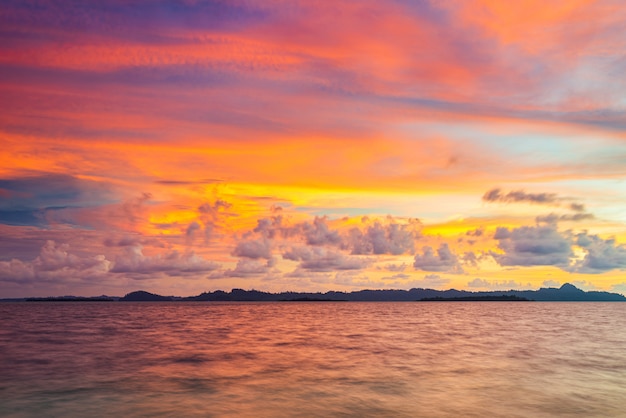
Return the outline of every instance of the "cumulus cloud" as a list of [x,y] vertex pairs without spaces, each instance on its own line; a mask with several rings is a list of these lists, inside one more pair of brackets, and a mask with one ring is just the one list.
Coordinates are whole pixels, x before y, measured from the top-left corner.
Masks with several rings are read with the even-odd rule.
[[63,281],[69,279],[89,279],[100,277],[111,269],[112,263],[103,255],[99,255],[87,257],[81,257],[70,253],[68,244],[57,245],[54,241],[48,240],[42,248],[39,255],[32,262],[26,262],[16,259],[8,261],[0,261],[0,281],[12,282],[53,281]]
[[38,276],[35,271],[33,264],[24,262],[18,259],[13,259],[9,261],[0,261],[0,281],[6,282],[25,283],[32,281]]
[[489,252],[500,266],[523,266],[552,265],[567,269],[573,253],[571,248],[572,244],[570,237],[560,234],[553,224],[534,226],[525,226],[510,230],[506,228],[497,228],[494,238],[499,241],[498,246],[504,253]]
[[225,213],[227,209],[229,209],[233,206],[229,202],[219,199],[218,199],[212,203],[208,202],[204,203],[198,207],[198,211],[204,216],[204,219],[211,221],[217,221],[221,215]]
[[479,258],[474,252],[468,251],[469,252],[465,252],[461,258],[463,262],[465,265],[469,265],[473,267],[477,267],[478,266]]
[[189,224],[185,232],[185,234],[188,240],[189,241],[194,240],[193,239],[202,228],[200,224],[198,222],[194,221]]
[[170,276],[182,276],[199,274],[213,271],[219,268],[219,264],[205,259],[192,252],[181,253],[177,251],[171,251],[163,254],[159,254],[152,256],[147,256],[143,254],[143,247],[139,245],[125,247],[124,252],[116,258],[113,266],[110,271],[113,273],[127,273],[129,277],[138,278],[142,278],[142,276],[164,273]]
[[280,232],[284,235],[289,235],[284,233],[285,228],[283,228],[282,221],[283,219],[281,215],[277,215],[267,218],[262,218],[257,221],[257,225],[254,229],[253,232],[260,234],[265,238],[272,239],[276,237]]
[[353,228],[349,232],[347,240],[347,246],[352,249],[352,254],[358,255],[373,254],[388,254],[397,255],[414,252],[414,241],[416,237],[416,233],[411,225],[403,225],[396,223],[391,223],[384,225],[379,222],[375,222],[374,224],[369,226],[363,231],[357,228]]
[[326,222],[326,217],[315,217],[313,223],[305,223],[301,224],[304,236],[308,245],[338,245],[342,241],[337,230],[330,230]]
[[259,219],[256,226],[249,234],[255,233],[260,235],[265,238],[274,239],[280,238],[294,240],[300,240],[308,245],[319,246],[339,246],[342,241],[339,231],[332,229],[328,226],[326,217],[315,217],[312,222],[301,222],[294,225],[289,225],[285,223],[282,215],[275,215],[270,217]]
[[432,247],[428,246],[423,247],[423,253],[415,255],[413,264],[414,268],[420,270],[437,272],[460,273],[464,272],[458,258],[450,249],[447,243],[442,243],[438,249],[436,255]]
[[198,217],[204,228],[204,232],[205,240],[207,241],[214,237],[215,233],[222,227],[226,218],[236,216],[235,214],[228,211],[232,206],[232,204],[226,201],[217,198],[213,203],[209,202],[204,203],[198,207]]
[[258,276],[260,275],[264,275],[270,272],[273,265],[273,261],[269,260],[265,263],[260,260],[256,259],[243,258],[238,260],[237,264],[235,269],[229,269],[223,272],[221,276],[230,277],[241,277],[241,278]]
[[236,246],[232,254],[232,255],[240,257],[246,257],[252,259],[256,259],[263,258],[268,260],[272,258],[271,243],[267,238],[261,238],[256,240],[249,240],[239,241]]
[[483,235],[484,233],[484,229],[482,228],[478,228],[476,229],[467,231],[466,234],[468,236],[479,237]]
[[299,268],[304,270],[316,272],[326,272],[336,270],[358,270],[366,267],[371,264],[371,260],[364,258],[346,255],[340,251],[321,247],[296,246],[283,253],[283,258],[289,260],[300,261]]
[[[511,230],[504,228],[498,228],[494,236],[499,242],[498,247],[505,252],[501,253],[492,252],[490,253],[501,266],[519,266],[552,265],[571,272],[594,274],[612,270],[626,268],[626,246],[619,244],[612,238],[606,239],[584,232],[574,236],[569,232],[559,233],[555,224],[550,224],[533,226],[526,226]],[[580,247],[585,253],[584,258],[574,261],[573,245]]]
[[577,262],[572,268],[573,271],[584,273],[601,273],[609,270],[626,268],[626,246],[617,244],[614,238],[603,239],[596,235],[591,235],[585,232],[576,235],[576,244],[581,247],[586,251],[585,257]]

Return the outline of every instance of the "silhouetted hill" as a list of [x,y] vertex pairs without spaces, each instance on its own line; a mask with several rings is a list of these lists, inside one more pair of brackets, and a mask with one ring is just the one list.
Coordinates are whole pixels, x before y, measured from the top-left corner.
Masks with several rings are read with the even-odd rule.
[[485,296],[474,296],[456,297],[446,298],[442,297],[426,298],[421,299],[420,301],[483,301],[531,301],[525,298],[512,295],[487,295]]
[[171,297],[163,296],[151,293],[144,291],[136,291],[129,293],[118,300],[123,301],[171,301],[174,299]]
[[626,297],[616,293],[605,292],[601,291],[590,291],[586,292],[568,283],[566,283],[559,288],[541,288],[535,291],[513,291],[505,292],[505,294],[513,294],[519,296],[524,297],[538,301],[626,301]]
[[406,290],[364,290],[347,293],[334,291],[323,293],[290,292],[270,293],[252,290],[233,289],[230,293],[219,290],[214,292],[206,292],[194,297],[182,298],[187,301],[302,301],[310,300],[325,301],[415,301],[435,298],[449,300],[498,300],[570,301],[626,301],[626,297],[616,293],[592,291],[586,292],[567,283],[559,288],[542,288],[538,290],[519,291],[519,290],[475,292],[452,289],[442,291],[438,290],[417,288]]
[[104,296],[88,298],[69,296],[54,298],[3,299],[3,301],[107,301],[115,300],[124,301],[243,301],[251,302],[256,301],[260,302],[273,301],[408,301],[435,300],[465,300],[469,301],[506,300],[558,301],[626,301],[626,297],[620,294],[601,291],[584,291],[567,282],[559,288],[542,288],[534,290],[481,291],[475,292],[455,289],[443,290],[416,288],[408,290],[365,290],[350,292],[329,291],[324,293],[291,292],[271,293],[254,290],[233,289],[229,292],[219,290],[189,297],[162,296],[144,291],[137,291],[129,293],[121,298]]

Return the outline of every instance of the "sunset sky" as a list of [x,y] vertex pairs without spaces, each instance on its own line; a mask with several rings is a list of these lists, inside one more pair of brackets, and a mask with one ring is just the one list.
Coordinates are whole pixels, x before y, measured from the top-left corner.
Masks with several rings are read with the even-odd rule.
[[100,2],[4,0],[0,10],[0,297],[123,294],[140,289],[167,295],[194,295],[204,291],[237,288],[271,291],[307,291],[422,288],[482,290],[547,288],[569,282],[583,289],[626,293],[626,8],[622,1],[553,0],[506,2],[496,0],[454,1],[282,1],[278,0],[202,1],[115,0]]

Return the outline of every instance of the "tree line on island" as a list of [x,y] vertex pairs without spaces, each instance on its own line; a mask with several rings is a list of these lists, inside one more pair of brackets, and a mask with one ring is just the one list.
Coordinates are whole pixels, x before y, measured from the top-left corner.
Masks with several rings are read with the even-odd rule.
[[584,291],[567,282],[559,288],[541,288],[537,290],[477,291],[477,292],[453,289],[441,290],[415,288],[408,290],[364,290],[349,292],[329,291],[324,293],[290,292],[271,293],[254,290],[233,289],[229,292],[219,290],[188,297],[172,296],[164,296],[144,291],[137,291],[129,293],[123,297],[114,297],[102,296],[90,298],[69,296],[45,298],[27,298],[26,301],[57,301],[80,302],[87,301],[160,302],[164,301],[171,302],[270,302],[274,301],[295,302],[348,301],[626,301],[626,297],[620,294],[601,291]]

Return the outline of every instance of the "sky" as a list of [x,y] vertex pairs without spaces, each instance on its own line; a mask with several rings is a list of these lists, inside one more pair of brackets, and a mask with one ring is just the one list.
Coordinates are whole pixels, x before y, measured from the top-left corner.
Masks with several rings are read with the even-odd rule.
[[620,0],[464,1],[280,1],[113,0],[105,2],[2,0],[0,14],[0,297],[123,294],[141,289],[166,295],[194,295],[207,291],[240,288],[275,292],[415,288],[484,290],[552,288],[569,282],[583,289],[626,293],[626,24],[626,10]]

